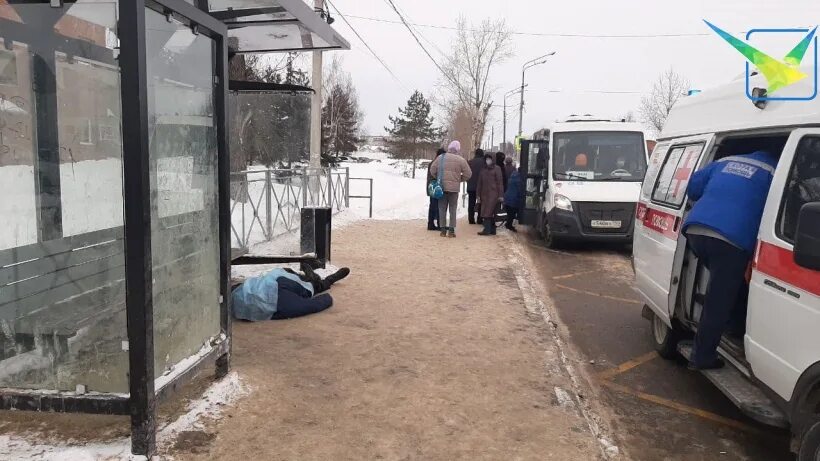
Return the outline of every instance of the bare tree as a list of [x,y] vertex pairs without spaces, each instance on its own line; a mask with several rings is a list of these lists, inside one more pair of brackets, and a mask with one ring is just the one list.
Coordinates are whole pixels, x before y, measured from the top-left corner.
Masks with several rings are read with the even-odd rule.
[[625,122],[637,122],[637,119],[634,112],[630,110],[616,119]]
[[477,25],[467,23],[464,17],[460,17],[457,24],[457,34],[453,47],[442,66],[443,75],[439,85],[440,103],[452,119],[456,119],[456,113],[468,112],[471,122],[470,139],[460,139],[464,143],[473,146],[478,146],[483,138],[488,115],[492,105],[491,99],[494,89],[490,84],[491,72],[496,66],[512,56],[512,35],[504,19],[495,21],[486,19]]
[[641,101],[639,111],[644,122],[650,126],[659,134],[662,130],[666,122],[668,116],[673,106],[681,97],[685,96],[690,87],[690,81],[671,68],[658,77],[649,95],[644,96]]

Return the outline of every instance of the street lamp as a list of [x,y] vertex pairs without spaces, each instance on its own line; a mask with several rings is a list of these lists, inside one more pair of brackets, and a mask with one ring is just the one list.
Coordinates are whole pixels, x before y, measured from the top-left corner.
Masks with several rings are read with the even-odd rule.
[[523,90],[519,87],[517,87],[504,94],[503,99],[503,138],[502,142],[504,146],[504,150],[506,155],[507,131],[507,118],[506,107],[507,109],[506,100],[507,96],[510,96]]
[[520,137],[523,132],[523,120],[524,98],[525,78],[525,74],[526,70],[532,67],[543,64],[547,62],[547,58],[556,54],[554,50],[553,52],[547,54],[534,59],[527,62],[522,66],[522,80],[520,89],[521,93],[520,105],[519,124],[518,136]]

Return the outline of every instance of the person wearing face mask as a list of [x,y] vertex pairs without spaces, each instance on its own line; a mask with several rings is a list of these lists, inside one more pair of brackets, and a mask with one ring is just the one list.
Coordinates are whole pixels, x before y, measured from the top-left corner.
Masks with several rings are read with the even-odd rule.
[[479,175],[477,185],[477,194],[480,201],[480,215],[483,220],[484,229],[477,234],[483,236],[496,235],[496,230],[495,217],[498,205],[503,202],[504,188],[504,174],[502,168],[497,165],[495,157],[488,152],[485,156],[485,163],[481,170],[476,173]]

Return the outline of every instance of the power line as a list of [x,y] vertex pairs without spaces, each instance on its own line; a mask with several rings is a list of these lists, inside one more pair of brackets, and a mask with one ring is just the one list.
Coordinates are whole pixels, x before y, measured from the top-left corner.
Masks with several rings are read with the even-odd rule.
[[424,52],[442,74],[446,76],[446,72],[444,70],[433,57],[430,53],[424,46],[410,25],[405,19],[392,0],[385,0],[388,4],[400,18],[401,22],[407,29]]
[[[546,37],[583,38],[624,38],[628,39],[639,38],[674,38],[697,37],[708,37],[713,35],[709,33],[680,33],[658,34],[581,34],[559,33],[544,33],[532,32],[512,31],[511,35]],[[369,21],[393,24],[403,24],[403,22],[381,18],[352,15],[348,15],[352,18]],[[457,31],[458,27],[416,23],[404,23],[408,28],[409,25],[434,29]],[[466,29],[470,31],[479,31],[476,29]],[[746,33],[746,30],[741,33]]]
[[397,82],[409,92],[409,89],[394,73],[389,67],[378,55],[363,38],[358,32],[350,23],[345,16],[340,11],[330,0],[326,0],[328,4],[330,4],[336,12],[348,26],[356,36],[362,43],[370,52],[375,59],[383,66],[396,82]]

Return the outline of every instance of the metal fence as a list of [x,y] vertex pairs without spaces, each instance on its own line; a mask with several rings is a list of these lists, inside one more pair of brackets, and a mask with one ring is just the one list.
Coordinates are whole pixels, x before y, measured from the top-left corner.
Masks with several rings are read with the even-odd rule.
[[244,251],[252,246],[288,233],[295,233],[301,229],[301,209],[305,207],[325,207],[332,208],[335,214],[349,207],[350,176],[348,168],[322,168],[316,169],[304,168],[302,169],[283,169],[249,170],[231,174],[231,213],[232,247]]
[[[352,178],[348,177],[348,181],[367,181],[369,184],[369,191],[368,195],[347,195],[351,199],[369,199],[369,218],[373,217],[373,178]],[[348,194],[350,190],[348,186]]]

